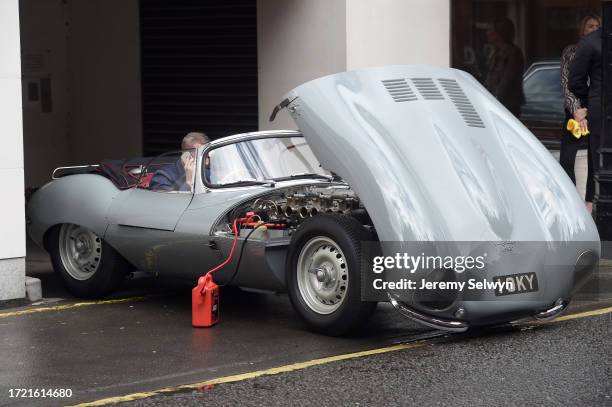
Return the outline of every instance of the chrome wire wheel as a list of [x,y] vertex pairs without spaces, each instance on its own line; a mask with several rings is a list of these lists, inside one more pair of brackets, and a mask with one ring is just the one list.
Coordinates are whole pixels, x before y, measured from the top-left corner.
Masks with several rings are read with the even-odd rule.
[[308,307],[316,313],[324,315],[334,313],[341,305],[346,297],[348,282],[348,268],[344,254],[336,242],[326,236],[318,236],[311,239],[305,244],[300,252],[297,262],[297,281],[300,295]]
[[96,234],[80,226],[72,224],[63,224],[60,230],[59,237],[59,252],[61,260],[65,270],[72,278],[82,281],[90,279],[95,274],[99,267],[102,253],[102,241]]

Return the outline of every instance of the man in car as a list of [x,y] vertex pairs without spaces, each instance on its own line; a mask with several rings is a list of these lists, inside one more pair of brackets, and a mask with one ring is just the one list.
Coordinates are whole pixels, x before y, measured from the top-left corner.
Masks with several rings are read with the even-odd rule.
[[184,152],[179,160],[156,171],[151,181],[150,186],[150,190],[167,191],[183,191],[187,192],[193,190],[193,186],[195,166],[195,150],[211,141],[204,133],[196,132],[190,132],[182,139],[181,148]]

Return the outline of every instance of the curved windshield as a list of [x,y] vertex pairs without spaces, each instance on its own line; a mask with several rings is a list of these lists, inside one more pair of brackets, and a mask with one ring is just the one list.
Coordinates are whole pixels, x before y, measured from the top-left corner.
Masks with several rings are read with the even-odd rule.
[[330,175],[321,166],[303,137],[274,137],[243,141],[216,148],[210,151],[205,159],[203,167],[203,177],[210,186],[253,185],[296,178],[312,178],[331,179]]

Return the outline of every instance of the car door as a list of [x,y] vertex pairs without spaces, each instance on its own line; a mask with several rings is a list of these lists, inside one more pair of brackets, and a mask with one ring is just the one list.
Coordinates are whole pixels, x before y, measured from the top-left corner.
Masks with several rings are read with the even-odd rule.
[[[120,203],[115,208],[114,218],[116,225],[150,229],[173,231],[181,216],[193,198],[193,186],[194,179],[196,150],[190,150],[165,153],[151,160],[145,167],[136,187],[124,192]],[[191,180],[187,183],[186,176],[189,171]],[[193,157],[193,160],[187,161],[187,157]]]
[[110,208],[108,216],[109,224],[106,235],[106,240],[118,250],[131,263],[139,270],[159,271],[160,259],[157,255],[162,247],[174,244],[177,238],[175,233],[176,226],[194,197],[193,189],[189,184],[193,185],[196,163],[195,159],[189,162],[194,166],[190,172],[192,183],[186,183],[185,158],[187,154],[197,155],[194,150],[168,153],[153,159],[145,168],[136,187],[121,192]]
[[193,197],[193,193],[178,193],[158,192],[137,188],[126,191],[126,195],[118,211],[115,215],[115,225],[158,230],[173,231],[181,216],[187,208]]

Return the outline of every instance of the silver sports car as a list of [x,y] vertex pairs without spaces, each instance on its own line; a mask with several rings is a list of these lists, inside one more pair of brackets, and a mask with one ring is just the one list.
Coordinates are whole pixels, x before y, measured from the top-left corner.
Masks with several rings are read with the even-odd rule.
[[[275,109],[273,116],[286,107],[300,131],[266,131],[236,135],[214,141],[196,150],[170,153],[155,158],[107,161],[94,165],[56,169],[52,181],[33,194],[28,207],[30,237],[49,252],[55,269],[71,292],[80,297],[103,297],[112,291],[131,269],[195,280],[225,260],[235,239],[237,248],[229,263],[213,275],[216,283],[269,292],[288,292],[294,308],[312,329],[330,334],[344,334],[365,323],[381,299],[391,302],[403,315],[436,328],[461,331],[473,326],[503,323],[528,317],[549,318],[563,312],[578,285],[585,281],[598,263],[600,248],[598,232],[576,189],[552,156],[529,131],[468,74],[452,69],[428,66],[391,66],[336,74],[311,81],[292,90]],[[465,298],[461,293],[443,294],[443,305],[386,289],[383,299],[368,296],[370,250],[365,249],[368,242],[392,257],[385,243],[428,242],[456,255],[458,248],[451,242],[471,242],[471,249],[490,242],[492,266],[483,271],[489,280],[510,279],[518,285],[500,295],[488,289]],[[515,243],[538,243],[543,247],[526,255]],[[539,282],[525,288],[521,275]],[[437,279],[440,273],[434,269],[426,278]]]

